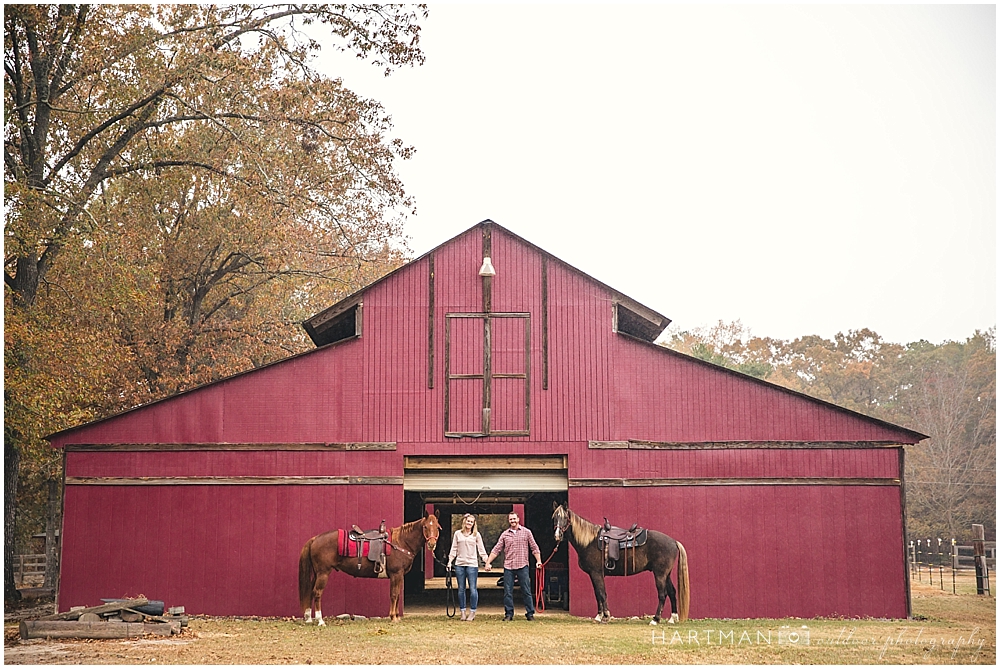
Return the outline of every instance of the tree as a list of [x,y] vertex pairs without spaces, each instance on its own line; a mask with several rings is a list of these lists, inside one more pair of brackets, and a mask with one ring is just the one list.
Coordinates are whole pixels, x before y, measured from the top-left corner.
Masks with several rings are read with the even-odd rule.
[[[797,391],[881,419],[904,425],[929,435],[929,439],[906,448],[907,530],[914,536],[965,536],[972,522],[983,523],[995,534],[995,463],[996,459],[995,372],[996,368],[995,331],[977,332],[965,342],[946,342],[937,346],[924,341],[901,345],[885,341],[876,333],[867,329],[838,333],[832,340],[813,335],[786,341],[752,336],[738,321],[674,334],[666,345],[701,359],[762,378]],[[768,374],[753,374],[750,364]]]
[[[23,304],[32,305],[42,282],[68,241],[93,221],[84,215],[99,186],[122,176],[174,168],[192,168],[211,172],[262,190],[290,205],[303,197],[318,209],[332,205],[309,194],[282,191],[270,183],[269,135],[276,128],[298,132],[304,145],[312,145],[320,158],[341,151],[342,188],[356,187],[362,199],[399,198],[400,190],[395,176],[384,171],[386,157],[405,154],[401,146],[373,148],[382,141],[378,133],[388,122],[377,103],[355,99],[344,105],[337,88],[308,69],[307,59],[320,46],[294,29],[294,20],[325,23],[346,47],[387,67],[422,62],[416,13],[400,6],[344,5],[307,5],[15,6],[5,10],[5,153],[8,227],[5,281]],[[222,140],[239,147],[241,163],[200,162],[169,143],[163,132],[194,125],[214,127]],[[335,206],[326,213],[344,215],[351,213]],[[373,132],[359,134],[355,125]]]
[[907,449],[907,501],[912,534],[919,537],[952,537],[969,536],[972,523],[984,524],[995,532],[996,434],[996,359],[994,330],[977,333],[964,342],[946,342],[938,347],[920,341],[909,346],[901,364],[899,414],[906,416],[931,438]]
[[[40,435],[229,372],[268,361],[290,346],[288,333],[296,311],[351,287],[364,276],[399,261],[401,220],[412,208],[392,165],[413,150],[386,136],[392,126],[382,107],[313,72],[307,63],[321,46],[301,31],[307,23],[327,27],[334,46],[387,69],[422,62],[418,21],[427,9],[368,5],[46,5],[5,7],[5,538],[5,597],[16,597],[11,571],[18,472],[44,472],[52,469]],[[82,370],[79,354],[106,356],[99,370]],[[266,300],[289,299],[289,307],[276,318]],[[136,367],[143,369],[142,378],[128,378]],[[151,322],[151,303],[161,318]]]
[[752,337],[750,330],[737,320],[731,323],[720,321],[712,328],[696,328],[690,331],[679,331],[671,333],[670,339],[665,346],[691,355],[696,358],[752,376],[764,379],[768,378],[774,370],[769,360],[771,356],[771,340]]

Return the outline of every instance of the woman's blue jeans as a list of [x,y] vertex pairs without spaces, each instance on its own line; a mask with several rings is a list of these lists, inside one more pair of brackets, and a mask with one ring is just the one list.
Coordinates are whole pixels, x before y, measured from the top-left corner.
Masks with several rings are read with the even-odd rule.
[[478,574],[478,567],[455,565],[455,569],[458,583],[458,596],[459,608],[463,610],[466,609],[466,581],[468,581],[469,599],[469,609],[473,611],[477,610],[478,598],[477,582]]

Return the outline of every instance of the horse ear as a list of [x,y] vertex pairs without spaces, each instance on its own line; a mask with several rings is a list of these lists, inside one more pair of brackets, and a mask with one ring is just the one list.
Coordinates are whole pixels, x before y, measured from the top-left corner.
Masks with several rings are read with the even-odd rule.
[[440,509],[435,508],[434,515],[439,518],[440,518]]
[[554,500],[553,499],[552,505],[553,511],[557,509],[559,506],[558,502]]

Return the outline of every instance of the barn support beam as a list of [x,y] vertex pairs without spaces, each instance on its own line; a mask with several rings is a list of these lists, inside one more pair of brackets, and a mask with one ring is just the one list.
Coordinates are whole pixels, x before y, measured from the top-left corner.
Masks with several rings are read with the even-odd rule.
[[819,485],[834,486],[901,486],[900,479],[896,478],[823,477],[692,477],[688,478],[663,478],[659,479],[645,478],[571,478],[568,482],[568,487],[658,487],[681,486],[707,486],[790,485],[813,486]]
[[338,443],[290,443],[278,444],[256,443],[181,443],[175,444],[165,443],[129,444],[69,444],[65,446],[66,451],[81,452],[119,451],[127,452],[150,451],[396,451],[396,442],[340,442]]
[[716,441],[694,442],[662,442],[642,440],[618,440],[616,441],[588,441],[588,448],[593,449],[669,450],[743,449],[844,449],[899,448],[898,442],[882,441],[753,441]]
[[169,476],[129,477],[100,476],[102,477],[66,477],[66,485],[133,486],[190,485],[403,485],[403,477],[399,476],[253,476]]

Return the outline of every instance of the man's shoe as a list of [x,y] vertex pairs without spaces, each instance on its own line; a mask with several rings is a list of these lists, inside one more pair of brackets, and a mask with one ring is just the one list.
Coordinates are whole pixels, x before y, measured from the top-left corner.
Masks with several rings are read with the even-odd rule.
[[503,620],[505,622],[509,622],[513,620],[513,617],[511,616],[506,616],[506,614]]
[[526,618],[528,621],[533,621],[534,619],[534,614],[528,614],[527,613]]

